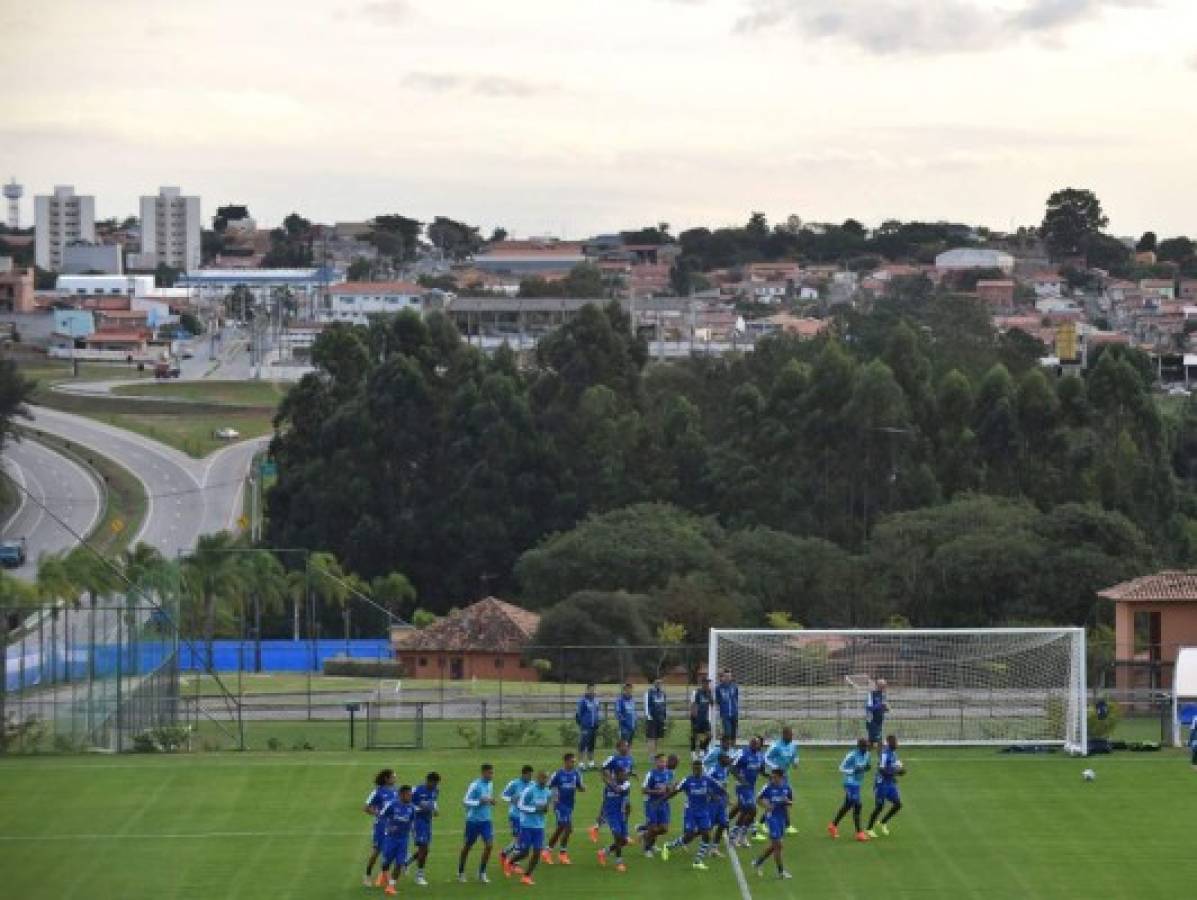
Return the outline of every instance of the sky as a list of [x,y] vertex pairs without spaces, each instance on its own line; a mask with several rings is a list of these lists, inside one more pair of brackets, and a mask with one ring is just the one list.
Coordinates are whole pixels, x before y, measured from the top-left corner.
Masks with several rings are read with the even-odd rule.
[[425,220],[444,215],[519,235],[577,236],[666,221],[674,228],[742,224],[755,209],[778,221],[793,213],[808,221],[946,219],[1002,229],[1038,223],[1050,191],[1067,185],[1094,189],[1119,235],[1197,233],[1197,4],[1189,0],[425,0],[47,0],[40,4],[0,0],[0,176],[24,183],[23,220],[32,218],[32,195],[66,183],[95,196],[97,217],[134,215],[137,197],[167,183],[201,196],[205,219],[222,203],[246,203],[261,224],[273,225],[293,209],[317,221],[349,221],[394,211]]

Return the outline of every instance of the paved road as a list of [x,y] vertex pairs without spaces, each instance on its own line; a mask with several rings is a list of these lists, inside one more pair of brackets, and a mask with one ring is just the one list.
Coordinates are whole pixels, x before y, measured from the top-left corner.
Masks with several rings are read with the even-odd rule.
[[147,516],[133,540],[147,542],[169,557],[193,548],[200,535],[234,527],[242,509],[243,485],[253,454],[269,440],[264,438],[231,445],[202,460],[196,460],[175,449],[136,434],[82,417],[34,406],[34,426],[104,454],[129,469],[142,483],[149,499]]
[[[92,474],[79,464],[32,439],[7,444],[4,454],[4,465],[11,476],[51,512],[77,533],[85,535],[94,527],[101,513],[101,492]],[[19,506],[0,529],[0,536],[5,540],[26,539],[28,556],[26,565],[9,571],[21,578],[32,580],[36,574],[38,556],[43,553],[54,553],[73,547],[76,539],[37,503],[29,500],[23,492],[19,492]]]

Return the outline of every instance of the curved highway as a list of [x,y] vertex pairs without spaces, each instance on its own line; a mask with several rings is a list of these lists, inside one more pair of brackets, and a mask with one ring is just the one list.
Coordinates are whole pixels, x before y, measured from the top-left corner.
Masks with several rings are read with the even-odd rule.
[[73,547],[77,540],[54,517],[61,519],[77,534],[87,535],[99,519],[102,507],[102,494],[93,474],[73,460],[30,438],[7,443],[4,453],[4,464],[10,476],[34,497],[35,503],[18,489],[17,508],[0,529],[0,536],[4,541],[26,539],[28,556],[25,565],[8,571],[30,581],[36,576],[38,557],[44,553],[56,553]]

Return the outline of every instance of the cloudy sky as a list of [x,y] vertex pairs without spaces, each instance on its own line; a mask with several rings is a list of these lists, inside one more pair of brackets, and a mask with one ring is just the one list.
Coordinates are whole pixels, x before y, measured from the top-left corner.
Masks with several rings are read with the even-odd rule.
[[776,220],[794,212],[809,220],[947,218],[1000,227],[1038,222],[1047,193],[1066,184],[1096,189],[1117,233],[1197,233],[1197,4],[1190,0],[389,0],[48,0],[38,5],[1,0],[0,176],[16,175],[31,196],[62,182],[96,195],[99,217],[130,215],[138,195],[171,183],[202,196],[205,217],[223,202],[247,202],[260,221],[272,224],[293,209],[324,222],[398,211],[424,219],[441,213],[522,234],[574,235],[662,220],[681,227],[742,222],[754,208]]

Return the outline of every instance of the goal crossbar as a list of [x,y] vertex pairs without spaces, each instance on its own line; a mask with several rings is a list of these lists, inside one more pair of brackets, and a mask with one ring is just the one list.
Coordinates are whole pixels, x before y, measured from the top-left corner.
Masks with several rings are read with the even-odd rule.
[[708,665],[712,677],[727,668],[741,687],[741,733],[791,724],[801,741],[813,745],[848,744],[865,734],[867,688],[861,688],[862,676],[888,682],[883,727],[906,744],[956,746],[1017,745],[1059,746],[1083,754],[1087,748],[1085,638],[1082,628],[873,629],[835,630],[711,629]]

